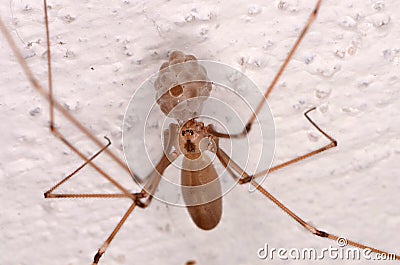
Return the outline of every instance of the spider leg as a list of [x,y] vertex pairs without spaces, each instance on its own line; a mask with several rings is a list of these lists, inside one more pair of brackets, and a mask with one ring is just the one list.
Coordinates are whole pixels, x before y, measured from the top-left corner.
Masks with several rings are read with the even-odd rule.
[[271,172],[276,171],[285,167],[303,160],[334,147],[337,146],[337,141],[321,129],[307,114],[315,109],[315,107],[303,113],[310,123],[322,134],[331,142],[322,147],[295,158],[272,167],[258,172],[252,175],[248,174],[244,171],[232,160],[230,158],[221,148],[218,147],[217,156],[221,162],[225,167],[229,164],[230,169],[236,172],[240,176],[233,176],[240,184],[243,184],[249,182],[253,179],[263,176]]
[[[141,192],[132,194],[107,174],[92,161],[103,152],[111,158],[122,168],[129,174],[134,177],[125,163],[117,156],[107,148],[109,144],[105,145],[99,140],[75,118],[58,102],[53,99],[52,87],[51,62],[49,34],[47,12],[47,2],[44,0],[47,47],[47,61],[49,74],[48,77],[49,93],[40,85],[27,64],[1,19],[0,20],[0,30],[5,37],[7,41],[29,81],[34,89],[46,99],[50,104],[50,132],[66,145],[85,162],[68,176],[62,180],[45,193],[48,197],[57,198],[131,198],[133,202],[121,219],[117,225],[98,251],[94,258],[93,264],[97,264],[111,242],[136,206],[142,207],[146,207],[150,204],[153,193],[151,193],[147,200],[143,203],[140,199],[147,197],[149,193],[143,188]],[[52,192],[72,177],[83,168],[83,167],[89,164],[99,173],[120,190],[123,194],[53,194]],[[73,125],[85,135],[93,142],[101,148],[96,154],[88,158],[71,143],[58,131],[54,125],[54,110],[56,110]],[[174,153],[172,154],[164,155],[154,170],[150,175],[162,175],[165,170],[179,154]],[[157,177],[151,177],[145,187],[149,187],[154,193],[158,185],[159,181]],[[169,153],[169,149],[166,153]],[[154,171],[158,172],[155,174]]]
[[172,148],[177,145],[176,140],[176,135],[178,131],[179,127],[177,124],[170,123],[169,128],[164,131],[164,150],[165,148],[164,154],[160,161],[155,168],[146,178],[148,180],[146,184],[140,193],[142,195],[142,199],[148,197],[145,202],[140,201],[142,200],[137,201],[139,207],[145,208],[149,205],[158,186],[164,171],[175,159],[179,157],[180,153],[176,150],[171,152]]
[[110,142],[109,138],[105,137],[105,138],[108,142],[107,144],[91,157],[75,170],[70,174],[64,178],[59,182],[47,191],[44,193],[44,197],[47,198],[108,198],[125,197],[129,197],[125,194],[54,194],[53,191],[55,190],[63,184],[70,179],[94,159],[102,152],[111,145],[111,140]]
[[[117,225],[109,236],[97,252],[94,258],[93,264],[98,264],[101,257],[105,252],[109,245],[125,222],[136,206],[138,206],[142,208],[146,208],[150,203],[153,197],[153,195],[157,188],[161,177],[166,168],[179,156],[173,154],[168,157],[164,155],[155,168],[149,175],[148,181],[143,189],[138,193],[134,194],[138,199],[135,200],[123,216]],[[138,198],[142,195],[143,198],[148,198],[143,202]],[[171,159],[172,156],[175,159]]]
[[248,178],[241,180],[244,183],[249,182],[251,178],[254,179],[263,176],[267,175],[267,174],[278,170],[290,165],[311,157],[315,155],[330,149],[337,146],[337,141],[320,128],[308,115],[310,112],[315,110],[317,108],[313,107],[304,113],[304,115],[306,118],[313,126],[315,128],[322,134],[331,142],[322,147],[290,160],[269,168],[256,173],[249,178]]
[[94,256],[93,265],[98,264],[99,261],[102,256],[105,252],[109,245],[121,228],[127,219],[134,209],[136,205],[136,204],[134,201],[131,206],[128,209],[119,222],[112,232]]
[[[145,208],[149,206],[152,200],[153,196],[156,191],[162,176],[167,167],[181,154],[175,151],[171,152],[173,145],[176,133],[175,129],[178,127],[172,123],[169,130],[164,131],[164,144],[165,148],[166,148],[162,157],[150,174],[146,177],[147,181],[145,185],[139,193],[135,193],[133,194],[136,198],[132,204],[123,216],[117,225],[109,236],[97,252],[94,258],[93,264],[98,264],[101,257],[105,252],[111,242],[122,226],[125,222],[136,206],[143,208]],[[143,198],[145,201],[140,200]]]
[[[297,222],[306,229],[313,234],[317,236],[327,238],[336,241],[341,237],[337,236],[328,232],[323,231],[316,228],[305,221],[298,216],[272,195],[254,180],[251,180],[251,184],[266,197],[269,199],[277,206]],[[346,244],[362,249],[367,249],[375,253],[382,254],[388,257],[392,257],[397,260],[400,260],[400,256],[395,254],[384,251],[362,244],[353,241],[346,238]]]
[[[315,235],[320,237],[324,237],[335,241],[339,239],[339,237],[335,235],[318,229],[305,221],[288,208],[265,189],[248,174],[238,165],[219,147],[217,151],[217,156],[223,165],[236,181],[242,178],[250,178],[250,184],[252,185],[260,192],[293,219],[310,232]],[[368,249],[374,253],[383,254],[396,259],[396,260],[400,260],[400,256],[395,254],[384,251],[362,244],[356,242],[351,240],[345,239],[347,240],[347,244],[361,249]],[[241,184],[243,184],[247,182],[237,181]],[[241,176],[239,178],[235,173],[235,172]]]
[[[53,99],[52,93],[51,68],[51,63],[49,39],[48,21],[47,16],[47,2],[44,0],[46,32],[48,54],[47,61],[49,72],[48,78],[49,92],[48,92],[41,86],[24,59],[21,53],[18,49],[15,43],[2,20],[0,18],[0,30],[5,37],[14,54],[33,88],[47,100],[50,102],[50,130],[56,137],[70,148],[74,152],[86,162],[83,164],[90,164],[95,170],[109,181],[115,186],[127,197],[135,199],[133,195],[131,194],[91,161],[93,159],[88,158],[63,136],[54,126],[54,110],[56,110],[70,122],[100,148],[103,148],[103,143],[66,110],[60,103]],[[130,171],[125,163],[109,149],[107,148],[102,150],[124,170],[131,175]]]
[[241,133],[235,134],[229,134],[221,133],[216,131],[211,128],[209,132],[215,136],[222,138],[242,138],[246,136],[251,129],[251,127],[266,101],[273,90],[275,88],[276,84],[292,58],[298,47],[301,42],[312,24],[315,20],[317,16],[322,0],[318,0],[315,6],[313,11],[309,17],[302,31],[294,44],[285,60],[282,64],[275,76],[273,80],[265,92],[263,97],[250,117],[244,128]]

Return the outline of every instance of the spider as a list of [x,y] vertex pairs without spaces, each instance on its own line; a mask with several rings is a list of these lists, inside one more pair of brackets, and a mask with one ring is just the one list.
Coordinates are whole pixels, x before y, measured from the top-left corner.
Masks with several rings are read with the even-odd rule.
[[[235,161],[231,161],[225,156],[227,155],[223,153],[219,153],[219,158],[222,163],[227,167],[231,162],[232,168],[229,168],[232,172],[236,170],[237,171],[236,173],[240,179],[239,182],[244,183],[252,183],[253,181],[254,180],[250,176],[246,176],[242,170],[237,168],[233,162]],[[147,195],[142,193],[133,198],[133,194],[123,193],[125,195],[121,195],[121,197],[131,197],[134,201],[136,205],[141,205],[138,197]],[[214,137],[221,138],[227,137],[227,136],[218,132],[213,130],[210,127],[209,131],[210,135]],[[57,107],[57,103],[51,100],[49,101],[54,104],[55,103],[57,108],[64,114],[62,115],[69,115],[68,112],[64,112],[63,113],[62,108]],[[330,141],[329,146],[329,147],[333,146],[335,142],[330,136],[326,134],[326,135]],[[58,136],[57,131],[52,131],[56,134],[55,135],[62,139],[68,144],[67,139],[61,138],[63,137],[59,135]],[[49,197],[57,196],[59,195],[51,195],[53,190],[51,190],[45,195]],[[96,262],[99,257],[100,259],[101,253],[102,255],[101,250],[96,257],[95,260]],[[108,148],[100,149],[100,151],[106,152],[108,151]],[[190,131],[192,130],[193,132],[193,128],[189,126],[188,130],[190,136]],[[263,188],[260,186],[256,185],[262,192]],[[132,206],[127,212],[127,214],[129,214],[131,209],[132,210],[133,210]],[[64,194],[65,195],[61,195],[58,197],[68,197],[68,196]],[[89,160],[89,159],[86,155],[86,158],[82,158],[87,161]],[[311,21],[308,21],[307,25],[311,25]],[[289,62],[291,57],[288,57],[287,61],[285,62]],[[11,44],[12,47],[15,47],[17,45]],[[191,215],[195,220],[196,216]],[[19,62],[23,65],[25,64],[21,61]],[[316,17],[312,16],[311,16],[313,20]],[[322,135],[326,133],[322,131]],[[93,135],[89,133],[89,137]],[[102,147],[104,143],[100,143]],[[122,221],[126,221],[123,217]],[[103,245],[107,247],[108,244]],[[271,85],[271,88],[273,88],[273,85]],[[106,248],[102,248],[103,251]],[[50,59],[50,54],[48,56]],[[124,167],[122,164],[120,166]],[[268,197],[268,194],[265,195]],[[78,196],[74,196],[72,197],[76,197]],[[326,234],[322,234],[320,235],[324,235]],[[147,201],[143,202],[146,203]],[[246,127],[249,128],[249,126]],[[100,152],[99,153],[96,154],[100,154]],[[320,3],[319,1],[318,4]],[[183,150],[185,149],[184,147]],[[262,175],[264,174],[259,174]],[[118,183],[113,183],[116,184]],[[84,197],[86,196],[81,196]],[[102,196],[97,196],[100,197]]]

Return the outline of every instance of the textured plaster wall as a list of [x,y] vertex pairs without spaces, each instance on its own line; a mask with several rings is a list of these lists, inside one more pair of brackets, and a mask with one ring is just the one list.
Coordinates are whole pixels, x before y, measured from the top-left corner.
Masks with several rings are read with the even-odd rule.
[[[323,3],[318,17],[268,101],[274,115],[277,139],[274,165],[325,144],[326,140],[307,124],[301,113],[314,105],[319,109],[312,116],[324,129],[335,137],[339,144],[337,148],[270,175],[264,183],[265,187],[301,217],[322,229],[385,250],[400,253],[399,167],[400,149],[400,76],[400,4],[397,0],[376,1],[369,0],[327,1]],[[290,48],[311,11],[315,1],[166,1],[49,1],[54,84],[57,99],[98,137],[109,136],[113,142],[112,149],[121,155],[121,129],[124,112],[132,93],[166,59],[168,51],[179,49],[205,59],[220,61],[245,72],[263,89],[268,85]],[[1,121],[0,194],[0,264],[90,264],[93,256],[129,205],[129,200],[45,200],[42,193],[82,163],[69,149],[50,134],[48,128],[48,103],[36,93],[27,81],[4,39],[0,36],[0,117]],[[156,201],[147,210],[136,209],[101,260],[102,264],[181,264],[192,259],[201,264],[266,264],[271,261],[258,260],[257,250],[267,243],[272,247],[321,249],[335,243],[311,235],[258,193],[248,193],[247,187],[238,187],[224,197],[224,211],[221,223],[214,231],[202,232],[193,225],[184,208],[171,207]],[[45,86],[47,77],[42,2],[1,0],[0,16],[6,24],[38,80]],[[72,192],[113,192],[113,187],[87,168],[62,190]],[[57,117],[57,123],[61,131],[88,155],[97,149],[61,118]],[[134,191],[138,189],[127,174],[105,158],[97,161],[124,186]],[[344,261],[323,260],[325,265]],[[364,259],[350,264],[368,264]],[[284,263],[275,259],[272,264]]]

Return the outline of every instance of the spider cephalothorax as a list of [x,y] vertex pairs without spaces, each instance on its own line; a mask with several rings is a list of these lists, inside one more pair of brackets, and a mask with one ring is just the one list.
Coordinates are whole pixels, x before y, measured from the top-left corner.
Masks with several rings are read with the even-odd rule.
[[208,127],[204,126],[204,122],[199,122],[194,119],[191,119],[183,124],[180,128],[178,134],[178,141],[179,151],[186,157],[193,160],[199,158],[204,151],[207,150],[213,151],[215,148],[214,138],[208,131]]

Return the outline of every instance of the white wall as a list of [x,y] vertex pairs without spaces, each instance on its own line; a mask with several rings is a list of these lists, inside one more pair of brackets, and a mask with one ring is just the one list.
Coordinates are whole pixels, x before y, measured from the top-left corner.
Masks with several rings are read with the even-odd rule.
[[[375,1],[352,0],[348,1],[324,1],[319,15],[269,100],[275,118],[276,134],[276,164],[325,144],[325,140],[303,119],[302,113],[313,105],[320,108],[313,116],[318,123],[338,140],[338,147],[325,153],[270,175],[264,186],[301,217],[322,229],[382,249],[399,253],[400,238],[397,233],[400,223],[398,165],[400,150],[399,22],[400,6],[397,0]],[[156,1],[86,1],[74,4],[70,1],[52,1],[49,15],[52,38],[54,87],[58,99],[97,136],[110,136],[115,151],[120,153],[122,118],[130,96],[147,77],[158,69],[170,50],[178,49],[195,54],[199,58],[220,61],[244,71],[263,89],[268,85],[287,53],[312,9],[314,1],[286,1],[286,8],[278,9],[279,1],[214,1]],[[95,253],[129,205],[129,200],[45,200],[42,193],[79,165],[81,161],[48,131],[48,103],[33,90],[4,40],[0,36],[0,116],[1,120],[0,197],[2,204],[0,219],[0,264],[90,264]],[[312,236],[259,194],[249,194],[246,187],[238,187],[224,197],[224,211],[221,224],[211,232],[200,231],[191,222],[185,209],[165,205],[156,201],[146,210],[136,209],[112,244],[100,264],[181,264],[193,258],[200,264],[267,264],[257,258],[257,250],[267,242],[271,247],[299,248],[314,247],[320,249],[336,243]],[[37,78],[46,87],[45,39],[41,1],[1,1],[0,13]],[[88,168],[80,176],[65,187],[63,191],[84,192],[112,192],[113,188]],[[70,140],[89,154],[97,149],[59,117],[58,124]],[[104,158],[98,162],[127,188],[137,190],[129,176]],[[367,264],[364,260],[351,264]]]

